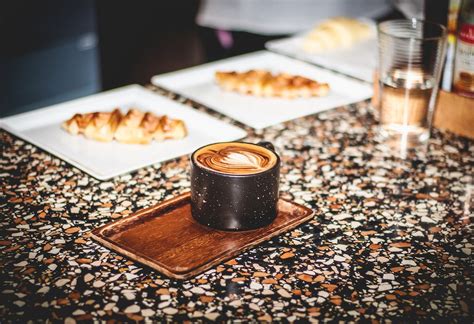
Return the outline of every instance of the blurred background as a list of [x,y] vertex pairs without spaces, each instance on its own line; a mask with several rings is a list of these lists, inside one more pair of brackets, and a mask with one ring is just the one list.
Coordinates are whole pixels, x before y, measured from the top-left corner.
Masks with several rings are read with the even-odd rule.
[[[421,1],[359,0],[258,0],[223,0],[125,1],[91,0],[71,1],[49,0],[37,1],[18,0],[1,2],[0,10],[0,117],[11,115],[132,83],[147,84],[153,75],[168,72],[218,59],[264,48],[264,43],[268,40],[309,29],[319,20],[337,15],[358,17],[363,16],[377,20],[408,16],[423,16],[427,10]],[[446,11],[448,1],[439,0],[433,13]]]

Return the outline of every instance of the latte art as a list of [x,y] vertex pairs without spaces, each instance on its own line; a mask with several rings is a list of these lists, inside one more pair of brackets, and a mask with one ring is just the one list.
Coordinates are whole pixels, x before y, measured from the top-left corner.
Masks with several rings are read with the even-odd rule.
[[276,155],[268,149],[256,145],[244,143],[218,143],[203,148],[197,151],[194,156],[195,161],[202,166],[211,170],[228,174],[253,174],[262,172],[269,169],[274,166],[277,160]]
[[264,169],[268,163],[268,159],[258,153],[246,151],[241,151],[237,152],[233,151],[236,147],[228,147],[228,148],[215,152],[210,152],[207,154],[200,155],[199,161],[204,165],[210,167],[215,170],[220,171],[241,170],[254,171],[258,172]]

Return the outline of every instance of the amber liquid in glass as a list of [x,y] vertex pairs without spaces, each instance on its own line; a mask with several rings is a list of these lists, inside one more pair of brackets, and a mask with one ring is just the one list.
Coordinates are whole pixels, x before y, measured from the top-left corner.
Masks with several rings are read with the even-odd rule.
[[410,144],[416,145],[429,139],[429,123],[430,103],[434,88],[433,80],[429,79],[425,79],[420,75],[415,75],[400,78],[396,74],[385,79],[382,83],[380,108],[381,131],[383,136],[396,139],[404,139],[410,147]]

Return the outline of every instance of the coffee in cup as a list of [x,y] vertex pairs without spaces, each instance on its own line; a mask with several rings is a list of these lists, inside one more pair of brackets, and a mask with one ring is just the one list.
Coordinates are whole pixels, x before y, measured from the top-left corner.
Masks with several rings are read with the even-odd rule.
[[264,143],[256,144],[240,142],[225,142],[211,144],[197,149],[191,156],[191,209],[193,218],[203,225],[225,230],[241,230],[254,229],[270,224],[277,215],[280,159],[270,143]]
[[200,149],[193,155],[196,163],[200,166],[209,170],[225,174],[236,175],[256,174],[267,170],[274,166],[277,161],[277,155],[265,147],[253,144],[234,142],[236,143],[217,143],[206,146]]

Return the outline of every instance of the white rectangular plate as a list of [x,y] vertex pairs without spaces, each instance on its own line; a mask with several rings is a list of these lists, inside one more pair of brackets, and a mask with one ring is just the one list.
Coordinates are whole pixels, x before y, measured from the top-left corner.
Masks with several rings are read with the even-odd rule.
[[[179,71],[153,77],[151,83],[180,94],[256,129],[260,129],[289,120],[370,98],[372,94],[372,88],[366,84],[337,74],[333,72],[315,67],[309,64],[266,51],[260,51]],[[251,69],[265,69],[274,72],[283,72],[301,75],[322,82],[328,82],[331,88],[330,93],[324,97],[290,99],[259,97],[231,92],[221,90],[214,80],[214,72],[219,71],[246,71]]]
[[[201,146],[215,142],[237,140],[246,136],[246,132],[239,128],[225,123],[196,110],[173,101],[137,85],[132,85],[105,92],[6,118],[0,120],[0,126],[15,135],[55,155],[100,180],[105,180],[121,174],[129,172],[151,164],[157,163],[190,153]],[[123,112],[133,107],[160,115],[165,114],[172,118],[178,118],[185,121],[188,131],[188,136],[180,140],[168,140],[161,142],[153,142],[147,145],[122,144],[115,141],[104,143],[69,134],[61,128],[61,123],[71,117],[76,113],[83,113],[99,111],[109,111],[116,107],[120,107]]]
[[376,28],[375,23],[363,20],[367,23],[369,23],[374,30],[374,37],[365,41],[358,43],[347,49],[329,51],[325,53],[312,54],[305,51],[302,46],[306,34],[300,34],[292,37],[266,42],[265,47],[269,50],[327,68],[368,82],[373,82],[373,75],[377,62],[376,58],[377,54],[377,49]]

